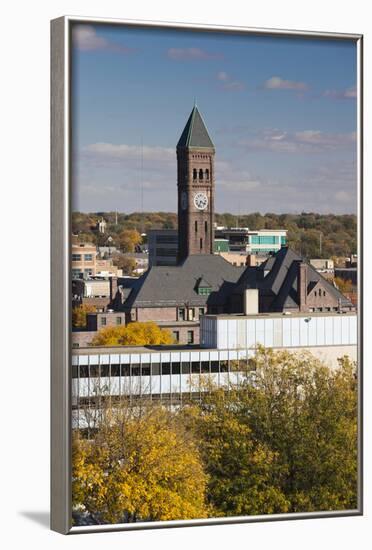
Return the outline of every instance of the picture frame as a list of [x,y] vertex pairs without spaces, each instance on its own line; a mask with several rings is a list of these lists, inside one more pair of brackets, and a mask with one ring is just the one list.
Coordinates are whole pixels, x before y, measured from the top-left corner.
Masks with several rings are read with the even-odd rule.
[[[314,32],[204,25],[151,22],[68,16],[51,21],[51,233],[51,460],[51,529],[60,533],[69,534],[103,531],[164,528],[218,524],[245,523],[294,519],[304,519],[361,515],[363,511],[363,450],[362,446],[363,408],[363,367],[362,344],[363,318],[362,302],[363,282],[362,276],[363,266],[362,246],[363,242],[362,222],[363,188],[363,36],[356,34],[321,33]],[[72,354],[71,293],[71,264],[72,160],[73,155],[71,142],[72,128],[72,112],[71,35],[73,26],[80,23],[154,30],[183,30],[226,35],[285,37],[299,37],[323,40],[344,40],[354,42],[357,50],[357,164],[358,190],[357,231],[358,251],[357,292],[358,296],[357,329],[358,407],[358,504],[355,509],[329,512],[324,511],[284,514],[272,514],[187,520],[178,520],[72,526],[72,460],[71,456],[72,438],[72,383],[71,358]]]

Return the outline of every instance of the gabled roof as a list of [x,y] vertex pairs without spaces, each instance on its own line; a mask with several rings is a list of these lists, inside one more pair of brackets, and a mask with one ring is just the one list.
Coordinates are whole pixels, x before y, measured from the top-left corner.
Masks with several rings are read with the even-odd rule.
[[[261,265],[258,269],[270,272],[258,284],[258,288],[263,289],[270,289],[276,297],[271,306],[273,311],[288,308],[298,307],[298,267],[299,263],[304,262],[303,258],[287,247],[283,248]],[[314,268],[306,262],[307,268],[307,273],[308,293],[319,281],[328,293],[334,296],[336,300],[340,300],[343,306],[350,306],[350,301]]]
[[199,111],[195,105],[191,113],[177,145],[177,148],[187,148],[191,147],[200,148],[210,148],[214,149],[213,143],[208,133],[207,129]]
[[[224,305],[243,272],[245,268],[234,266],[218,255],[203,255],[199,254],[188,256],[183,263],[175,266],[153,266],[138,279],[134,282],[125,278],[118,281],[124,288],[132,287],[123,305],[124,309],[136,307],[154,307],[181,306],[187,303],[191,305],[202,306],[206,304],[213,305]],[[199,295],[197,291],[198,283],[201,278],[211,289],[211,293],[207,295]]]

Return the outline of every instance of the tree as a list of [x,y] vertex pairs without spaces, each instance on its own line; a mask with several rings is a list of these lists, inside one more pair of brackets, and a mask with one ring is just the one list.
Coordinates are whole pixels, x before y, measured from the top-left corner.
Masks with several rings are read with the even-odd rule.
[[72,309],[72,326],[75,328],[85,328],[87,325],[87,314],[95,312],[96,308],[94,306],[82,304]]
[[255,366],[254,383],[246,383],[245,392],[239,392],[240,401],[239,412],[241,421],[250,427],[253,436],[278,455],[280,470],[287,472],[281,485],[283,492],[290,503],[289,512],[304,512],[324,510],[341,510],[357,508],[357,398],[355,365],[346,357],[341,358],[339,368],[333,371],[309,353],[296,354],[287,352],[275,352],[269,349],[261,349],[254,358]]
[[135,345],[168,345],[173,343],[173,337],[170,331],[165,329],[162,329],[153,322],[132,322],[125,326],[118,326],[106,327],[100,330],[93,340],[91,345],[100,346],[122,345],[124,346]]
[[353,285],[351,280],[345,280],[339,277],[335,277],[333,281],[341,293],[348,293],[353,291]]
[[133,253],[137,245],[141,244],[141,235],[137,230],[133,229],[126,229],[119,234],[119,245],[123,252],[129,252]]
[[[216,516],[231,516],[282,513],[288,511],[290,504],[283,492],[281,486],[281,482],[286,468],[280,465],[278,453],[271,451],[269,447],[255,438],[248,424],[240,419],[235,407],[239,402],[239,391],[232,389],[228,394],[224,390],[218,389],[211,393],[200,406],[200,413],[194,423],[198,436],[199,446],[208,477],[207,498]],[[186,418],[190,415],[186,412]]]
[[124,276],[125,275],[132,275],[134,270],[136,267],[136,262],[134,258],[132,258],[128,257],[123,254],[115,253],[112,258],[113,262],[118,268],[122,270]]
[[177,420],[176,415],[159,407],[149,406],[144,409],[127,409],[123,408],[109,411],[94,437],[90,440],[83,439],[76,433],[73,443],[72,468],[72,486],[73,508],[87,512],[93,516],[99,523],[131,522],[202,518],[209,514],[205,502],[206,478],[197,447],[192,437]]

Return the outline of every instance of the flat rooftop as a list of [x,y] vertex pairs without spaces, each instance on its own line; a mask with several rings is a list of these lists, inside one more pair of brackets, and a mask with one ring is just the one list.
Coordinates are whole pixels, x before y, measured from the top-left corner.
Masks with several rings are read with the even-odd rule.
[[255,319],[286,318],[299,317],[303,318],[314,317],[322,317],[349,316],[355,316],[357,313],[354,311],[350,312],[301,312],[285,313],[281,312],[275,313],[271,312],[246,315],[242,313],[243,314],[207,314],[203,316],[205,317],[215,319],[231,320],[234,319],[238,320],[247,319]]

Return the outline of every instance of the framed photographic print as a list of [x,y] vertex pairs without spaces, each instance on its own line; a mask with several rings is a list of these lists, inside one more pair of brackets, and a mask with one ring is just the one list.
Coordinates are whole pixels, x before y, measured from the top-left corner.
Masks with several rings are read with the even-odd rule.
[[52,21],[52,450],[51,529],[65,533],[353,515],[362,514],[362,354],[361,350],[362,138],[362,35],[350,35],[65,17]]

